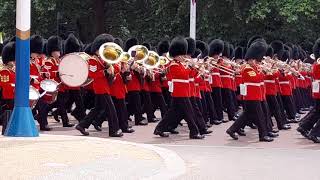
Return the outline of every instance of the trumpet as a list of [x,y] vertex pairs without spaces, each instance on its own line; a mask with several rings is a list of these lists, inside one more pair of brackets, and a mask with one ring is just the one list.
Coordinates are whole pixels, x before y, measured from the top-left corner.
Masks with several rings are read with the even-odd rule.
[[115,64],[119,62],[120,62],[121,58],[122,58],[123,50],[118,44],[112,42],[108,42],[103,44],[102,44],[99,49],[99,55],[103,61],[104,61],[109,64]]

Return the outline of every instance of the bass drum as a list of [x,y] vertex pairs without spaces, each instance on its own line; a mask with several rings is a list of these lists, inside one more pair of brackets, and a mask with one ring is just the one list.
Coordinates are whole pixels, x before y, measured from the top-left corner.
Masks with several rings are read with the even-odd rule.
[[90,59],[90,55],[87,54],[83,52],[79,52],[81,53],[71,53],[66,55],[62,57],[58,70],[60,78],[63,84],[64,84],[70,87],[79,87],[84,86],[90,84],[91,80],[88,77],[89,73],[89,69],[88,60]]
[[40,94],[37,89],[32,86],[30,86],[29,89],[29,103],[31,108],[33,109],[36,105],[40,97]]

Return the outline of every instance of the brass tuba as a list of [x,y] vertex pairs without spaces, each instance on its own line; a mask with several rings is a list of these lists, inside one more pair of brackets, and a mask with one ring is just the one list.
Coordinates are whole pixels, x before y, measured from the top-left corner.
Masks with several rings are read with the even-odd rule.
[[106,63],[111,64],[115,64],[121,61],[122,56],[123,52],[123,49],[117,44],[112,42],[108,42],[103,44],[102,44],[99,49],[99,55],[103,61],[104,60]]
[[142,63],[148,58],[149,52],[149,51],[145,46],[141,45],[136,45],[132,47],[128,50],[128,54],[138,63]]
[[168,58],[163,56],[160,56],[160,64],[161,66],[165,66],[166,65],[170,62]]
[[148,69],[152,69],[157,68],[160,64],[160,57],[157,53],[153,51],[149,51],[147,58],[142,62],[144,63],[142,63],[145,68]]

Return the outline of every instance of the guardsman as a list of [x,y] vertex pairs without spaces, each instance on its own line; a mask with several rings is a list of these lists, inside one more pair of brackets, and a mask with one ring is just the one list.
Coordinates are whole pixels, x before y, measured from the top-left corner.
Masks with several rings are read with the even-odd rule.
[[[222,84],[221,94],[222,93],[223,104],[227,111],[228,116],[228,120],[224,120],[224,122],[232,121],[236,119],[235,116],[236,108],[235,110],[233,95],[232,96],[233,90],[233,76],[225,72],[220,70],[220,76]],[[224,67],[227,69],[232,69],[232,66],[223,61],[225,60],[229,60],[230,52],[230,44],[226,42],[224,44],[224,48],[222,56],[222,60],[218,63],[223,67]]]
[[[147,125],[148,123],[142,115],[142,109],[141,98],[140,94],[142,86],[143,78],[143,72],[140,66],[135,62],[131,65],[131,67],[130,76],[128,76],[126,81],[126,85],[128,92],[127,96],[128,104],[128,109],[129,115],[134,115],[135,125]],[[135,38],[130,38],[125,42],[125,46],[124,50],[127,51],[133,46],[138,44],[138,40]]]
[[319,60],[320,56],[320,39],[318,39],[315,43],[313,48],[313,52],[316,60],[313,65],[312,72],[313,81],[312,84],[312,91],[313,97],[315,101],[315,105],[311,111],[303,118],[297,130],[299,132],[305,137],[311,140],[316,143],[320,143],[320,120],[319,122],[320,116],[320,64]]
[[84,130],[88,128],[95,121],[99,126],[104,119],[106,114],[108,118],[109,130],[109,137],[119,137],[123,136],[123,134],[119,127],[119,123],[116,110],[110,95],[110,87],[109,80],[114,78],[114,71],[113,66],[106,64],[106,62],[101,59],[99,53],[99,49],[102,44],[109,42],[113,42],[113,37],[108,34],[101,34],[96,37],[92,45],[91,51],[96,53],[89,61],[89,77],[93,79],[93,87],[95,95],[95,106],[85,118],[76,126],[76,129],[80,131],[84,135],[89,135],[89,133]]
[[[46,50],[48,55],[48,59],[44,61],[43,66],[46,69],[50,72],[50,77],[48,78],[57,81],[55,82],[61,83],[61,81],[59,77],[58,68],[60,61],[61,54],[62,48],[62,43],[60,37],[56,36],[51,36],[48,40],[47,44],[47,48]],[[66,106],[65,108],[67,96],[65,90],[65,86],[64,84],[60,84],[58,88],[58,94],[56,103],[54,103],[57,108],[57,111],[53,112],[54,117],[57,121],[59,115],[61,116],[63,127],[72,127],[75,125],[70,123],[69,124],[69,119],[67,115]]]
[[[80,91],[80,87],[71,87],[65,86],[65,90],[67,91],[68,95],[66,107],[68,109],[74,102],[76,106],[76,108],[70,113],[80,122],[81,118],[82,120],[86,115],[82,97]],[[79,40],[71,33],[68,37],[64,42],[64,54],[74,53],[81,52],[81,45]]]
[[185,64],[185,57],[183,57],[187,54],[188,46],[188,42],[182,37],[176,37],[171,42],[169,50],[170,56],[174,58],[173,62],[170,65],[169,70],[171,74],[172,78],[171,83],[169,89],[172,93],[172,104],[169,109],[165,117],[158,124],[155,129],[154,134],[162,137],[166,137],[170,136],[164,132],[170,132],[170,124],[175,124],[177,119],[183,119],[187,122],[190,132],[189,137],[192,139],[202,139],[205,137],[199,134],[199,131],[194,119],[192,103],[190,102],[189,87],[189,72]]
[[[42,62],[42,58],[41,56],[43,48],[43,40],[41,36],[37,35],[33,35],[30,39],[30,53],[31,58],[30,63],[30,73],[31,83],[29,83],[41,93],[40,88],[40,83],[43,79],[43,75],[40,70],[41,66],[42,65],[38,64]],[[40,130],[45,131],[49,131],[52,129],[48,127],[47,115],[48,117],[48,104],[44,101],[43,97],[40,97],[37,103],[35,108],[33,110],[35,117],[39,123],[40,127]]]
[[[212,91],[212,96],[214,103],[215,109],[216,107],[216,112],[218,119],[217,124],[220,124],[223,120],[224,122],[223,113],[223,108],[221,91],[222,85],[219,69],[214,67],[211,71],[212,81],[211,85]],[[219,62],[221,60],[220,57],[221,56],[224,49],[224,43],[223,41],[219,39],[212,40],[209,46],[209,57],[211,57],[213,58],[215,62]]]
[[2,59],[3,65],[0,70],[0,79],[1,99],[1,110],[2,118],[3,125],[4,125],[9,121],[10,115],[13,109],[14,105],[14,96],[15,96],[14,92],[15,84],[15,42],[8,42],[4,47],[2,53]]
[[259,140],[269,142],[274,140],[268,136],[268,131],[266,126],[264,114],[261,103],[263,96],[263,91],[261,88],[261,83],[263,82],[263,78],[262,74],[258,69],[257,62],[261,61],[267,50],[267,46],[265,42],[261,41],[258,41],[251,44],[247,51],[245,57],[246,62],[247,60],[247,65],[243,69],[241,73],[243,80],[243,84],[241,88],[241,93],[243,97],[244,112],[240,116],[226,132],[234,139],[237,140],[239,136],[235,133],[241,134],[240,129],[245,126],[248,120],[252,120],[258,127],[259,136]]

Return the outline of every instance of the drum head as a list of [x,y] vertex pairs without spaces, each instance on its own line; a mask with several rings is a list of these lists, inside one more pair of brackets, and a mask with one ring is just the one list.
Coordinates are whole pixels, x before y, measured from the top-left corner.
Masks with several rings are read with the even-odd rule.
[[75,53],[73,54],[69,54],[63,57],[61,61],[58,69],[60,78],[63,83],[70,87],[79,87],[83,84],[85,83],[88,78],[89,71],[86,57],[80,54]]
[[39,93],[34,87],[30,86],[29,89],[29,100],[38,100],[40,98],[40,94]]
[[45,80],[41,81],[40,86],[43,90],[51,93],[56,91],[58,86],[58,83],[56,81],[47,79],[48,80]]

